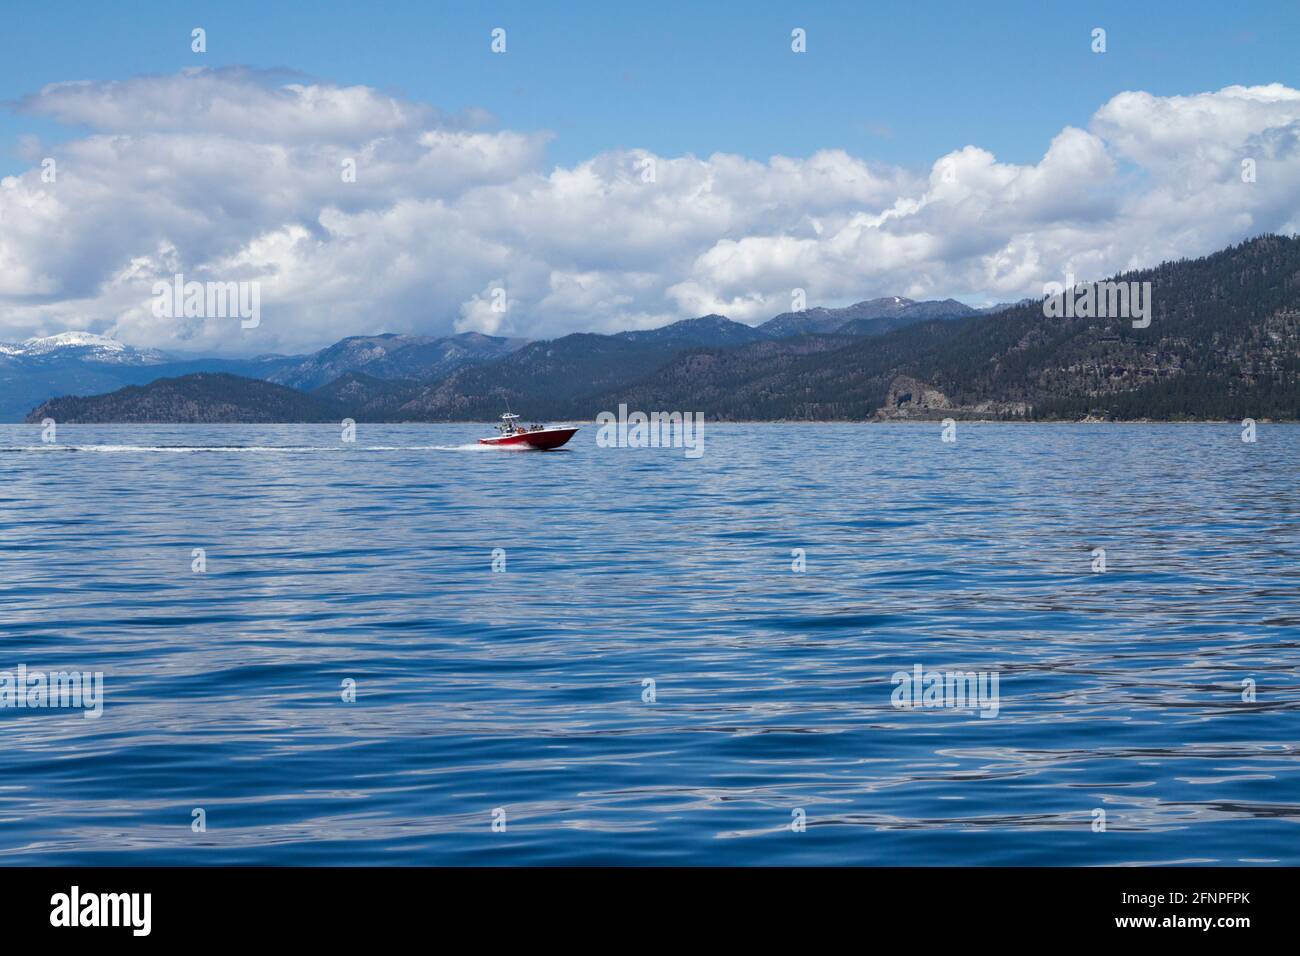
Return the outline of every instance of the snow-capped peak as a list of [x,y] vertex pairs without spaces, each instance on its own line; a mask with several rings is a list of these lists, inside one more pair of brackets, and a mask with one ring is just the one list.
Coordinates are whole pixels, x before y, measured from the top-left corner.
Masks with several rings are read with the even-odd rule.
[[50,336],[27,339],[23,344],[23,350],[33,353],[42,353],[70,347],[87,347],[117,352],[124,351],[126,347],[112,338],[84,331],[71,331]]
[[47,363],[64,361],[138,365],[156,364],[167,360],[165,354],[153,349],[138,349],[121,343],[110,337],[84,331],[70,331],[49,336],[30,338],[19,344],[0,344],[0,355],[10,357],[10,361]]

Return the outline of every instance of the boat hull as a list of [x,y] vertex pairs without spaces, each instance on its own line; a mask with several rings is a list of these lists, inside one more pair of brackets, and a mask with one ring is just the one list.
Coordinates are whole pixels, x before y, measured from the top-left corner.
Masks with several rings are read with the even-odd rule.
[[569,441],[579,428],[549,428],[517,433],[510,435],[479,439],[479,443],[498,447],[521,448],[531,448],[539,450],[548,450],[560,447]]

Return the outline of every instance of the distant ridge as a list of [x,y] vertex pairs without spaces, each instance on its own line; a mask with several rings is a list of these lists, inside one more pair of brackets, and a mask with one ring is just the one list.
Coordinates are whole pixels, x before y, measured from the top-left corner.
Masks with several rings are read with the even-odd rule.
[[649,343],[667,343],[675,345],[692,345],[723,346],[744,344],[769,337],[768,333],[717,314],[710,314],[696,318],[681,320],[665,326],[649,330],[627,331],[617,333],[613,336],[630,342]]
[[1030,301],[992,313],[921,322],[871,338],[850,338],[842,348],[813,354],[772,356],[761,345],[686,354],[619,392],[632,408],[692,408],[713,419],[890,420],[986,419],[1019,420],[1216,420],[1245,418],[1300,421],[1300,238],[1266,235],[1197,260],[1180,260],[1114,277],[1119,282],[1150,282],[1155,310],[1148,328],[1134,328],[1129,318],[1047,318],[1042,301]]
[[49,417],[60,423],[240,423],[317,422],[338,420],[333,410],[314,398],[282,385],[221,373],[196,373],[182,377],[157,380],[142,386],[129,386],[109,394],[89,397],[61,397],[46,402],[28,414],[27,421],[36,424]]
[[449,373],[466,365],[496,359],[523,345],[524,341],[467,333],[439,338],[393,334],[351,337],[307,356],[265,355],[249,359],[196,358],[182,360],[154,350],[135,349],[107,337],[84,332],[70,332],[16,344],[0,344],[0,421],[22,421],[33,406],[55,396],[103,394],[125,386],[201,372],[218,372],[290,385],[301,390],[311,390],[354,370],[384,378],[425,380]]
[[953,299],[918,302],[904,297],[892,296],[863,301],[843,308],[813,308],[798,312],[783,313],[760,325],[759,329],[772,337],[784,337],[789,335],[842,333],[854,335],[875,335],[916,322],[939,318],[947,318],[973,314],[976,310]]
[[272,373],[270,380],[296,388],[309,390],[322,386],[348,372],[358,372],[382,379],[428,379],[449,373],[465,365],[499,358],[522,346],[525,340],[496,337],[473,332],[442,337],[387,334],[350,337]]
[[[359,398],[364,390],[370,397],[365,413],[379,415],[427,415],[426,401],[395,387],[374,385],[371,380],[428,385],[469,367],[493,364],[530,344],[525,340],[468,332],[439,337],[396,333],[350,336],[308,355],[267,354],[248,359],[179,358],[151,349],[137,349],[95,332],[71,331],[14,344],[0,343],[0,421],[22,421],[34,406],[56,396],[104,394],[126,386],[203,372],[224,373],[283,384],[310,393],[354,372],[363,378],[351,382],[350,393]],[[631,330],[605,335],[582,333],[587,339],[554,339],[544,352],[548,360],[559,351],[570,356],[577,374],[596,374],[580,353],[591,350],[593,362],[605,361],[646,371],[673,352],[692,347],[735,347],[782,335],[781,324],[756,328],[712,313],[647,330]],[[877,300],[874,314],[883,310],[895,317],[850,327],[849,334],[873,335],[921,317],[915,310],[938,305],[895,297]],[[837,320],[865,314],[860,307],[839,310],[813,309],[808,315],[834,314]],[[582,381],[575,380],[566,387],[576,398],[582,391]],[[603,339],[633,347],[595,348]],[[803,322],[792,322],[790,334],[802,334]]]

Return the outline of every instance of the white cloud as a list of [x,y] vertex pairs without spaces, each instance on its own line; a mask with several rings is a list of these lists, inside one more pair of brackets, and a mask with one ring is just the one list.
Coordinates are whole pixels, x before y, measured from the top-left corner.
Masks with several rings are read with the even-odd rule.
[[242,140],[287,142],[324,141],[347,143],[380,136],[401,134],[436,122],[442,115],[430,107],[397,100],[369,88],[296,83],[276,83],[279,74],[242,68],[211,69],[193,68],[171,76],[147,76],[112,82],[76,81],[52,84],[18,102],[18,109],[102,132],[127,134],[164,131],[182,133],[198,130]]
[[[20,101],[21,110],[85,128],[81,136],[52,148],[24,139],[30,171],[0,183],[0,341],[85,328],[140,345],[235,354],[312,349],[348,335],[387,330],[444,334],[465,329],[532,337],[646,327],[711,311],[754,322],[789,308],[792,288],[804,288],[811,304],[839,304],[876,295],[949,296],[986,301],[1032,296],[1068,270],[1084,278],[1213,250],[1261,231],[1300,231],[1300,92],[1276,84],[1169,98],[1127,91],[1102,104],[1086,130],[1065,126],[1035,164],[1009,164],[975,144],[937,158],[927,171],[887,167],[835,150],[762,162],[733,155],[661,157],[638,150],[604,152],[572,167],[546,167],[546,134],[492,129],[479,113],[456,117],[364,87],[341,87],[231,68],[103,83],[56,83]],[[158,319],[150,308],[152,284],[177,272],[200,281],[258,280],[262,285],[262,325],[244,331],[236,319]],[[57,179],[43,182],[41,159],[56,159]],[[1241,181],[1242,159],[1256,164],[1256,182]],[[498,286],[509,294],[505,313],[491,307]],[[348,160],[355,162],[356,182],[343,181]]]

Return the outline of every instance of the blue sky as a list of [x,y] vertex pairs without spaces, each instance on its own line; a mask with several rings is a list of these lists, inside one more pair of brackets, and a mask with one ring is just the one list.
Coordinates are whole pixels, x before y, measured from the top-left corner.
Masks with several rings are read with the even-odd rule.
[[[1167,95],[1273,82],[1296,86],[1300,8],[1298,3],[1126,2],[1111,3],[1007,2],[765,2],[738,4],[661,2],[472,3],[408,2],[133,2],[32,3],[10,10],[0,37],[0,99],[10,102],[49,83],[74,79],[111,80],[202,65],[283,68],[342,85],[363,84],[452,111],[484,107],[509,129],[553,131],[548,158],[565,165],[607,149],[641,147],[662,155],[734,152],[762,160],[774,154],[803,156],[832,146],[887,163],[928,164],[935,156],[973,142],[1011,162],[1034,162],[1063,124],[1085,125],[1097,106],[1124,89]],[[69,134],[54,123],[6,112],[0,118],[0,173],[24,168],[14,150],[15,138],[26,131],[54,140]],[[196,25],[208,30],[208,54],[198,57],[189,50],[189,30]],[[494,57],[488,49],[490,29],[507,29],[508,55]],[[791,55],[789,33],[795,25],[808,30],[808,54]],[[1098,25],[1107,29],[1107,54],[1090,52],[1089,32]]]
[[[1035,295],[1071,274],[1084,281],[1215,250],[1263,232],[1300,232],[1300,3],[820,2],[474,3],[136,2],[8,5],[0,34],[0,200],[0,342],[82,329],[136,345],[231,354],[309,350],[352,334],[477,332],[545,339],[570,332],[648,328],[712,312],[756,324],[801,302],[832,307],[890,294],[984,305]],[[156,315],[149,290],[182,274],[205,282],[259,282],[265,319],[254,330],[214,317]],[[207,53],[190,51],[192,28],[206,29]],[[792,29],[806,30],[807,53],[791,52]],[[491,52],[491,32],[506,29],[507,53]],[[1092,52],[1093,28],[1106,30],[1106,52]]]

